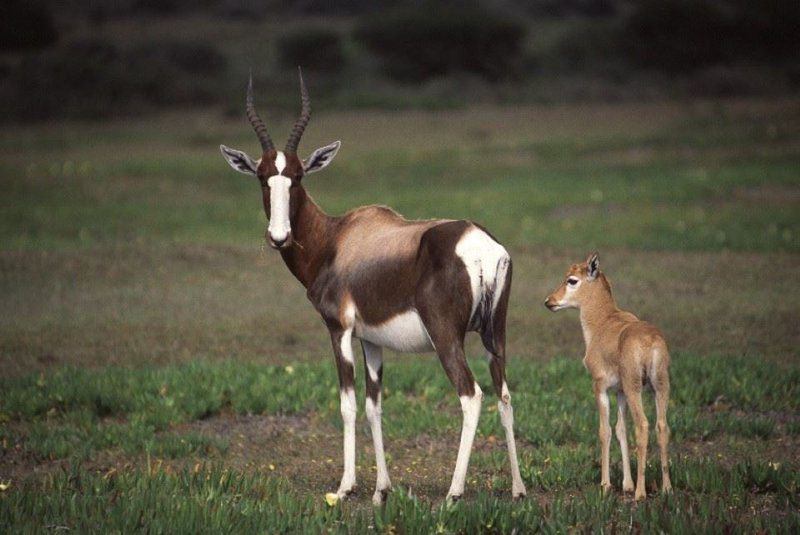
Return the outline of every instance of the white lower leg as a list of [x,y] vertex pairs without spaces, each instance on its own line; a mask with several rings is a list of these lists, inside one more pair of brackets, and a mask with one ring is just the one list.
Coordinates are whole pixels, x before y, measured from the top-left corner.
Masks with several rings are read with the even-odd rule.
[[377,473],[376,488],[373,497],[373,502],[379,504],[383,502],[384,496],[386,491],[391,488],[391,484],[386,465],[382,436],[381,413],[381,397],[379,393],[377,402],[374,402],[368,397],[366,401],[366,413],[368,421],[370,425],[375,453]]
[[627,403],[624,394],[618,392],[617,396],[618,408],[618,416],[615,428],[617,438],[619,442],[621,451],[623,475],[623,491],[627,492],[635,490],[634,489],[630,468],[629,452],[625,419],[626,413],[626,407]]
[[500,416],[501,423],[505,431],[506,440],[511,468],[512,478],[512,497],[524,496],[527,492],[521,478],[518,461],[513,426],[513,408],[510,401],[510,395],[505,381],[502,388],[502,398],[498,403],[498,412]]
[[353,489],[355,485],[355,425],[357,409],[355,392],[351,387],[340,392],[341,400],[341,413],[343,421],[344,433],[344,470],[340,485],[337,494],[341,497],[348,495]]
[[[340,391],[340,406],[344,431],[343,447],[344,451],[344,469],[342,479],[337,494],[341,497],[348,495],[354,488],[356,479],[355,474],[355,426],[357,410],[356,398],[353,386],[349,385]],[[343,334],[341,340],[341,352],[344,366],[355,366],[352,348],[352,329],[346,329]]]
[[382,348],[362,339],[362,345],[365,357],[366,372],[372,385],[377,385],[377,398],[374,402],[368,393],[365,407],[367,419],[369,423],[375,452],[377,473],[376,488],[373,498],[373,503],[381,504],[385,497],[386,492],[391,488],[391,484],[386,465],[382,435],[382,395],[380,390],[381,382],[382,358]]
[[448,497],[458,497],[463,494],[467,470],[470,456],[481,408],[481,403],[483,395],[477,382],[474,386],[475,391],[473,396],[463,396],[460,398],[463,415],[462,431],[456,464],[450,489],[448,493]]

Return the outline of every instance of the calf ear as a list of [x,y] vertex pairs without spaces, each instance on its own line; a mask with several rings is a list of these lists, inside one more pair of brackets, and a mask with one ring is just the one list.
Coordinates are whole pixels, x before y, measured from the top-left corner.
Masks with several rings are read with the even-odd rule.
[[587,278],[590,280],[594,280],[597,276],[599,272],[599,256],[596,252],[588,256],[586,263],[587,263]]
[[220,145],[220,149],[224,158],[232,168],[242,173],[255,176],[257,171],[258,163],[250,158],[247,154],[241,151],[229,148],[224,145]]
[[303,163],[304,171],[307,174],[315,172],[320,170],[327,166],[333,159],[339,150],[341,143],[340,141],[336,141],[324,147],[316,149]]

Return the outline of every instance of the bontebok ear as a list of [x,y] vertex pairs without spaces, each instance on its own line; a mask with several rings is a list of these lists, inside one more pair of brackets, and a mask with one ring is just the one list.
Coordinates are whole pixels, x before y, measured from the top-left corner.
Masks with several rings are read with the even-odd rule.
[[599,272],[599,260],[598,253],[592,253],[587,259],[587,275],[589,280],[594,280],[597,276]]
[[327,166],[333,159],[339,150],[341,143],[340,141],[336,141],[324,147],[319,148],[312,153],[310,157],[303,162],[304,171],[306,174],[315,172],[320,170]]
[[253,175],[255,176],[257,171],[258,163],[250,158],[247,154],[241,151],[229,148],[224,145],[220,145],[220,149],[224,157],[232,168],[244,174]]

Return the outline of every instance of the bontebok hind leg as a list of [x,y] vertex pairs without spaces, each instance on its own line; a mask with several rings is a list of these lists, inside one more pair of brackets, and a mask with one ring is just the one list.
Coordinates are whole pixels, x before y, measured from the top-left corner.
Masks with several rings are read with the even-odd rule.
[[383,366],[382,361],[382,348],[362,339],[362,346],[365,363],[366,399],[365,403],[366,414],[370,427],[375,451],[377,475],[376,488],[372,499],[374,504],[379,505],[384,501],[391,486],[385,459],[382,434],[382,395],[381,390]]

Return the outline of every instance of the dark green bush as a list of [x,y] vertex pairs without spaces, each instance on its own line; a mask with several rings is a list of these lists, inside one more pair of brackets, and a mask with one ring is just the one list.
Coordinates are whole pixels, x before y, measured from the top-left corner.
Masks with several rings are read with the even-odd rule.
[[617,12],[617,5],[619,3],[615,0],[534,0],[532,1],[521,1],[517,2],[522,9],[534,16],[555,17],[553,18],[573,16],[594,17],[607,17],[614,16]]
[[521,47],[525,29],[521,23],[478,7],[460,6],[445,4],[432,4],[412,9],[401,9],[362,18],[354,33],[355,39],[381,59],[387,72],[393,79],[404,81],[418,81],[455,72],[468,72],[477,74],[489,80],[495,80],[516,76],[522,53]]
[[206,45],[169,42],[146,45],[125,50],[109,43],[96,41],[85,41],[69,44],[47,53],[28,58],[11,69],[4,82],[0,103],[4,115],[24,119],[44,119],[54,117],[110,117],[163,106],[199,104],[212,101],[218,94],[218,85],[224,71],[226,62],[218,52]]
[[404,3],[409,4],[408,0],[338,0],[334,3],[329,0],[304,0],[301,2],[294,0],[279,0],[275,5],[276,11],[283,13],[289,12],[306,15],[317,16],[323,15],[334,16],[361,14],[380,11],[395,7]]
[[307,69],[325,72],[335,72],[341,69],[344,63],[344,55],[340,36],[337,32],[319,27],[309,27],[284,36],[278,42],[278,58],[282,67],[289,68],[300,66]]
[[585,72],[606,75],[621,68],[620,63],[624,63],[619,54],[619,27],[616,21],[602,22],[592,21],[571,24],[569,31],[548,50],[540,52],[539,62],[542,68],[547,71],[566,72]]
[[16,0],[4,0],[0,5],[0,49],[5,51],[40,48],[54,44],[58,39],[58,34],[52,14],[36,1]]
[[218,15],[229,19],[256,20],[261,20],[266,16],[272,5],[262,0],[219,0],[213,8],[213,12]]
[[221,53],[211,46],[181,42],[161,42],[142,45],[129,51],[128,56],[131,61],[144,62],[150,62],[154,64],[171,68],[186,74],[211,75],[221,72],[225,68],[226,62],[225,58]]
[[800,2],[780,0],[643,0],[637,4],[626,19],[621,36],[622,48],[629,59],[640,66],[674,72],[686,72],[708,65],[742,59],[771,62],[796,55],[800,47]]

